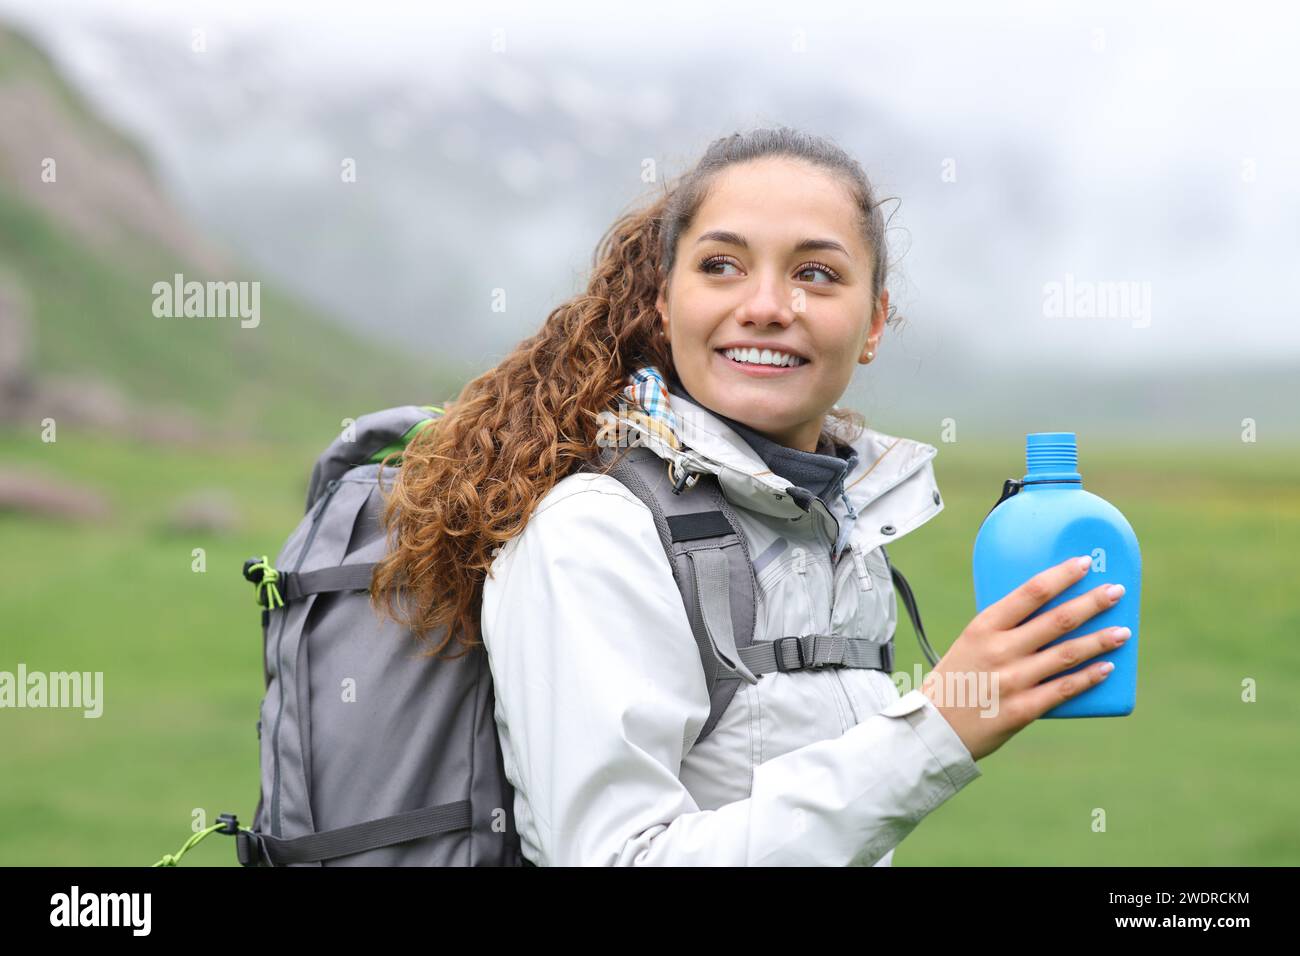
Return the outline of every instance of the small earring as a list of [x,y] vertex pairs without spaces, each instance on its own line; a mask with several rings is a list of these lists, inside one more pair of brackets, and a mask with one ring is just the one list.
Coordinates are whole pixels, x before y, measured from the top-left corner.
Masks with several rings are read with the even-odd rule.
[[866,354],[867,361],[871,361],[874,357],[874,352],[868,351]]

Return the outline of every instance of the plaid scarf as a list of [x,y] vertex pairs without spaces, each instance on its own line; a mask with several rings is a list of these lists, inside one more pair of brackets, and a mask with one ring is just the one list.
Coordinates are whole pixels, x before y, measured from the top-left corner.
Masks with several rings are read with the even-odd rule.
[[627,378],[629,383],[622,391],[623,396],[631,403],[639,407],[630,414],[636,416],[640,415],[647,419],[646,424],[652,429],[673,449],[681,449],[677,420],[671,409],[668,389],[663,375],[656,366],[650,365],[638,369]]

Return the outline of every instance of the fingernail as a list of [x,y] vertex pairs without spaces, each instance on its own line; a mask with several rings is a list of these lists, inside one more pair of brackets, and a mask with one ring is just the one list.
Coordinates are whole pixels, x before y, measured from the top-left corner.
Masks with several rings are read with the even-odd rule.
[[1117,645],[1122,644],[1128,640],[1131,635],[1131,630],[1127,627],[1118,627],[1112,629],[1111,634],[1114,641]]
[[1107,598],[1113,601],[1118,600],[1125,592],[1125,587],[1121,584],[1113,584],[1108,586],[1105,593]]
[[1099,668],[1099,672],[1104,675],[1113,671],[1115,666],[1112,662],[1104,662]]
[[1088,570],[1092,565],[1092,560],[1091,556],[1082,556],[1075,559],[1077,570]]

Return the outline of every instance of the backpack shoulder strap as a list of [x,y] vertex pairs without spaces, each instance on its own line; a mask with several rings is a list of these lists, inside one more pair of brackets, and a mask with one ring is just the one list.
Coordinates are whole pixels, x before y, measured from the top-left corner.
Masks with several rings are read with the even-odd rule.
[[[893,668],[893,638],[883,644],[832,635],[809,635],[755,643],[757,582],[746,542],[733,510],[713,475],[700,475],[693,488],[678,493],[663,460],[644,446],[634,446],[620,457],[610,448],[601,449],[598,466],[587,462],[578,471],[601,471],[618,479],[650,509],[690,620],[710,692],[711,710],[697,743],[711,733],[742,680],[753,684],[765,673],[828,665],[882,669],[888,674]],[[901,571],[894,567],[882,544],[881,548],[899,597],[914,628],[920,647],[932,667],[939,659],[926,637],[913,591]]]
[[903,575],[891,562],[885,547],[881,545],[881,550],[890,569],[895,588],[906,610],[922,650],[931,667],[937,664],[939,658],[926,637],[921,621],[915,597],[909,583]]
[[713,475],[700,475],[691,488],[676,492],[665,461],[644,446],[633,446],[621,455],[617,449],[601,448],[597,463],[587,462],[577,470],[606,473],[620,481],[651,510],[668,562],[682,597],[698,648],[710,696],[710,714],[696,742],[710,735],[741,682],[757,683],[758,678],[741,658],[741,651],[752,644],[755,630],[757,582],[747,544],[731,507]]

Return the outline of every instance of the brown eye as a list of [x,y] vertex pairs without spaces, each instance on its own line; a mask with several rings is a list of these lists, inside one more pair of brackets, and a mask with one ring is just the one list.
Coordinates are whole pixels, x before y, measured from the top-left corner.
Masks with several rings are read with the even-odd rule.
[[[821,272],[828,277],[829,282],[835,282],[840,281],[839,275],[829,267],[823,264],[817,263],[809,263],[802,267],[797,275],[801,276],[807,273],[814,272]],[[827,284],[814,282],[814,284]]]
[[709,257],[701,261],[700,266],[701,271],[711,275],[723,275],[726,274],[713,271],[716,267],[729,266],[735,268],[735,264],[723,257],[713,256],[715,257]]

